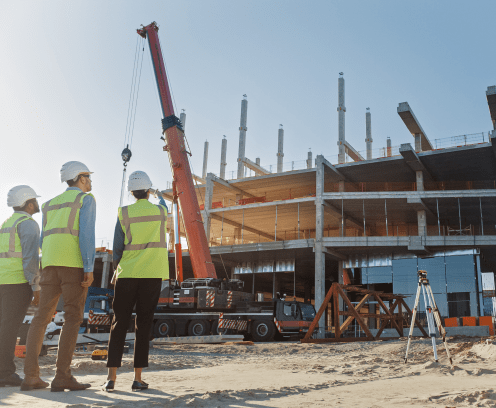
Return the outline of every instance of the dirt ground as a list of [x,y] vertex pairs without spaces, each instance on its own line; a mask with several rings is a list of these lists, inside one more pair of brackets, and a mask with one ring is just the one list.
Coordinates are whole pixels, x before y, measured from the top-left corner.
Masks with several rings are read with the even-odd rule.
[[[0,388],[0,405],[18,407],[249,407],[403,407],[407,406],[430,407],[496,407],[496,339],[457,338],[449,340],[450,350],[453,356],[455,367],[450,369],[443,346],[438,342],[439,363],[434,362],[430,339],[413,340],[408,364],[403,363],[406,340],[368,342],[313,344],[287,343],[256,343],[252,345],[221,344],[215,345],[155,345],[150,351],[150,367],[143,372],[143,379],[150,384],[150,390],[141,392],[131,392],[132,375],[132,354],[126,355],[118,375],[115,393],[105,393],[100,389],[106,378],[105,361],[92,361],[89,356],[79,355],[73,361],[73,373],[80,381],[92,383],[91,389],[78,392],[50,393],[49,389],[22,393],[14,387]],[[51,381],[55,367],[55,353],[40,358],[43,379]],[[23,360],[17,358],[18,372],[22,374]]]

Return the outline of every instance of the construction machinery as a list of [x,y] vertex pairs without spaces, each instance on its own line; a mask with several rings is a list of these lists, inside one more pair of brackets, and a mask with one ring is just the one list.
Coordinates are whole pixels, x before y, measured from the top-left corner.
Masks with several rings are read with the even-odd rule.
[[[211,256],[189,163],[187,146],[181,121],[175,115],[163,57],[158,34],[159,26],[154,22],[137,30],[140,36],[147,39],[157,86],[162,114],[162,125],[165,144],[163,150],[168,152],[170,165],[173,177],[174,207],[179,206],[183,221],[194,278],[182,281],[182,252],[176,241],[176,280],[171,280],[164,285],[155,317],[154,328],[154,336],[159,337],[181,335],[204,335],[228,331],[248,334],[256,341],[268,341],[273,339],[277,331],[283,335],[306,332],[316,312],[312,305],[280,299],[274,299],[270,301],[255,301],[253,294],[243,292],[243,282],[235,279],[227,280],[218,280]],[[176,229],[178,234],[179,219],[175,217]]]

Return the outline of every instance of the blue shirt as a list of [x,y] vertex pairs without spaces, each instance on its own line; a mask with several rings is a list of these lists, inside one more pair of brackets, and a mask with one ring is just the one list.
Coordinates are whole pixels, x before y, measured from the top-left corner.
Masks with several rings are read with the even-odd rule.
[[[96,200],[90,195],[86,195],[83,200],[83,203],[79,215],[79,245],[82,257],[84,272],[89,273],[94,271],[95,253],[95,236],[96,214]],[[70,187],[65,191],[72,190],[83,191],[76,187]],[[43,236],[43,230],[40,237],[40,245],[42,248]],[[44,217],[42,217],[42,226],[44,223]]]
[[[114,232],[113,249],[113,261],[114,269],[116,269],[122,257],[124,249],[125,243],[125,234],[121,226],[119,219],[117,221]],[[166,214],[168,214],[168,208],[164,199],[160,195],[159,200],[159,204],[166,208]]]
[[[39,227],[36,221],[30,219],[20,223],[17,228],[17,231],[19,236],[22,252],[23,266],[23,270],[25,278],[31,286],[33,291],[38,291],[41,289],[39,285],[40,274],[39,271],[39,248],[38,237],[40,233]],[[22,211],[15,211],[15,213],[25,215],[31,218],[32,216],[26,212]]]

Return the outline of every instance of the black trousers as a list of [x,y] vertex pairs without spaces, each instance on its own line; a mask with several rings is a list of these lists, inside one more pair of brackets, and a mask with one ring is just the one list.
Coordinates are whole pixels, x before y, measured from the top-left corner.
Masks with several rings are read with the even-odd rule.
[[113,305],[114,315],[111,330],[108,349],[108,358],[107,367],[120,367],[121,363],[126,334],[130,323],[134,306],[136,306],[136,326],[134,356],[134,367],[139,368],[148,367],[148,358],[151,327],[155,310],[160,296],[162,279],[158,278],[120,278],[116,281]]
[[31,301],[33,293],[31,287],[27,282],[20,284],[8,284],[0,285],[0,379],[10,376],[16,372],[16,366],[14,362],[14,357],[17,335]]

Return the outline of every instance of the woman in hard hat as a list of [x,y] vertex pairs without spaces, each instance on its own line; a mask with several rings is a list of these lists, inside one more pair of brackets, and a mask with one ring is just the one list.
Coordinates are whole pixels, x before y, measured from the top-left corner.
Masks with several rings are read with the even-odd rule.
[[[31,301],[33,305],[38,305],[40,292],[39,279],[39,227],[32,215],[39,212],[39,206],[36,198],[39,197],[32,188],[26,185],[22,185],[12,188],[7,194],[7,205],[13,208],[14,212],[2,225],[0,229],[0,380],[0,386],[21,386],[22,378],[17,374],[14,359],[17,335]],[[35,295],[32,302],[33,292]]]
[[114,391],[117,369],[121,364],[126,335],[134,308],[136,308],[136,328],[134,358],[134,380],[131,387],[134,392],[148,389],[148,384],[143,381],[141,375],[143,367],[148,367],[149,340],[155,310],[158,303],[162,281],[169,278],[167,242],[166,238],[167,216],[168,210],[164,200],[160,196],[160,205],[154,205],[148,201],[152,182],[144,171],[136,171],[129,176],[128,189],[138,201],[131,205],[119,208],[113,246],[113,264],[116,269],[115,274],[116,279],[113,305],[114,315],[112,323],[108,349],[108,379],[102,390]]

